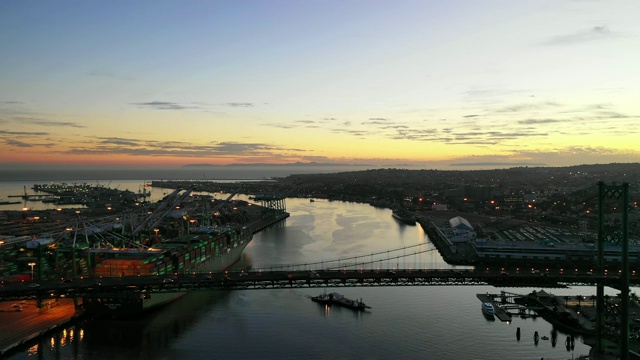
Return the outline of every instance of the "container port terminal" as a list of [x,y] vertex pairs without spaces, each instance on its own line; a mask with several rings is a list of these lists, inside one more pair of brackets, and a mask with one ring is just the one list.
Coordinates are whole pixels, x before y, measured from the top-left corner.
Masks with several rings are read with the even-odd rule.
[[[90,193],[92,201],[86,201],[78,208],[31,211],[3,211],[3,222],[0,226],[1,292],[23,286],[36,291],[35,296],[0,303],[0,316],[7,318],[6,324],[19,325],[24,331],[17,332],[3,331],[0,352],[4,353],[83,314],[95,315],[104,310],[102,301],[109,296],[104,290],[80,293],[77,284],[89,281],[94,290],[101,279],[162,277],[165,281],[170,276],[193,271],[223,271],[237,261],[254,234],[289,217],[283,200],[275,197],[261,205],[232,199],[237,192],[231,192],[224,200],[216,199],[209,195],[193,195],[193,189],[176,189],[156,203],[151,203],[128,191],[63,184],[48,186],[44,191]],[[114,303],[117,315],[133,313],[165,303],[179,297],[183,291],[165,295],[135,292],[130,289]],[[71,285],[77,292],[50,296],[53,284]],[[26,317],[31,320],[17,324],[11,321]]]
[[[238,273],[222,273],[189,278],[187,274],[179,275],[168,284],[160,273],[145,277],[144,283],[135,283],[135,279],[128,281],[126,276],[116,277],[120,284],[112,284],[110,279],[101,281],[100,286],[112,287],[116,292],[132,286],[156,292],[187,291],[215,288],[237,289],[324,286],[367,286],[464,285],[483,284],[504,287],[533,286],[543,288],[560,288],[573,285],[598,285],[618,288],[624,264],[620,261],[620,249],[610,248],[604,250],[607,267],[598,266],[594,246],[578,247],[578,243],[591,243],[584,241],[589,235],[563,232],[550,228],[539,229],[531,224],[514,226],[505,221],[488,217],[481,223],[470,214],[447,212],[433,212],[415,211],[416,219],[442,257],[451,264],[473,266],[474,269],[443,271],[424,269],[374,268],[374,263],[363,265],[362,259],[354,260],[353,271],[343,262],[341,271],[329,268],[320,270],[320,279],[309,277],[309,266],[299,265],[296,271],[263,270]],[[13,296],[11,301],[36,297],[46,300],[45,289],[53,293],[52,297],[68,297],[67,289],[72,289],[76,295],[90,289],[95,290],[95,283],[81,283],[75,278],[67,283],[58,283],[50,286],[44,281],[39,282],[41,287],[35,289],[8,283],[4,284],[2,294]],[[282,204],[272,205],[283,200],[279,197],[259,196],[255,194],[258,201],[270,201],[271,205],[253,205],[256,211],[250,221],[248,216],[243,227],[255,232],[273,223],[265,214],[273,215]],[[628,250],[630,268],[627,279],[629,284],[637,285],[636,268],[638,250],[631,245]],[[149,220],[145,231],[138,231],[140,242],[152,243],[159,232],[155,221]],[[474,231],[481,228],[483,236],[460,240],[464,232],[458,231],[452,236],[453,228],[470,224]],[[12,240],[26,244],[29,240],[16,231]],[[67,220],[75,220],[78,225],[78,213],[67,214]],[[574,248],[576,252],[570,253],[565,246]],[[136,221],[144,221],[144,216],[139,216]],[[179,234],[164,233],[162,237]],[[202,219],[197,225],[206,226]],[[464,216],[471,218],[474,223],[469,222]],[[85,225],[85,234],[91,226]],[[543,242],[539,235],[546,235]]]

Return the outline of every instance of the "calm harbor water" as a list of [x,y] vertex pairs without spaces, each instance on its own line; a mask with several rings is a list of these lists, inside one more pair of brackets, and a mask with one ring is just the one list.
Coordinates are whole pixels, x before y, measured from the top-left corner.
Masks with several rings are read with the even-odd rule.
[[[577,336],[574,349],[565,349],[566,333],[558,332],[556,345],[549,340],[542,340],[536,345],[533,339],[534,332],[552,338],[553,326],[540,318],[515,318],[509,323],[488,320],[483,316],[476,293],[497,293],[502,290],[520,293],[531,292],[530,288],[497,288],[486,286],[440,286],[390,287],[326,288],[352,298],[361,298],[373,308],[363,313],[340,308],[326,308],[311,301],[310,297],[321,293],[323,289],[289,289],[222,291],[191,293],[161,309],[136,320],[88,320],[78,322],[41,339],[30,348],[13,355],[9,359],[188,359],[214,358],[223,359],[569,359],[588,353],[589,347]],[[276,264],[300,264],[362,256],[359,261],[366,262],[370,254],[422,244],[421,250],[432,247],[420,226],[403,225],[392,218],[390,211],[363,204],[302,199],[286,199],[287,209],[292,215],[285,222],[255,235],[236,267],[257,269]],[[435,250],[407,258],[373,261],[363,267],[450,268]],[[557,295],[593,294],[595,289],[586,287],[570,289],[545,289]],[[12,182],[10,186],[0,184],[0,199],[6,199],[6,194],[22,190],[22,185]],[[136,191],[141,182],[122,182],[129,190]],[[168,190],[152,189],[156,198]],[[521,328],[521,339],[516,339],[516,328]],[[296,269],[323,267],[311,264]]]

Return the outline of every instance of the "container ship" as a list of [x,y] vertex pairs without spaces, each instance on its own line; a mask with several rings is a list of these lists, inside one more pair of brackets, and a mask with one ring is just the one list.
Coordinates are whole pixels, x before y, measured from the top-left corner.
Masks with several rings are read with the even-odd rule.
[[[131,276],[167,276],[194,271],[223,271],[238,261],[244,249],[252,239],[252,232],[245,228],[236,229],[230,228],[223,228],[216,232],[200,233],[192,233],[164,241],[143,252],[139,251],[131,253],[127,250],[106,254],[111,258],[101,259],[95,259],[97,264],[93,270],[93,278]],[[186,294],[186,292],[162,293],[132,292],[115,293],[99,292],[83,297],[83,307],[85,312],[94,316],[123,317],[134,316],[156,307],[166,304]]]

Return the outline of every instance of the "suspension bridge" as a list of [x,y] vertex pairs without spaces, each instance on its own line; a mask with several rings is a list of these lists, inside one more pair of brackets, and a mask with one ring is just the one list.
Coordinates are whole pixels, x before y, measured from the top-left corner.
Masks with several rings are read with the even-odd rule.
[[[268,265],[235,271],[207,271],[206,266],[188,271],[169,275],[130,276],[97,278],[93,277],[79,278],[64,282],[52,280],[36,283],[5,283],[0,289],[0,301],[59,298],[63,297],[76,298],[105,294],[181,292],[204,290],[237,290],[321,287],[396,286],[467,286],[488,285],[498,287],[534,287],[557,288],[576,286],[594,286],[600,282],[615,288],[620,281],[620,272],[595,273],[586,269],[542,269],[513,267],[453,268],[432,268],[423,266],[423,256],[438,250],[430,243],[423,243],[367,254],[301,263]],[[635,272],[629,276],[632,285],[640,285],[640,277]]]

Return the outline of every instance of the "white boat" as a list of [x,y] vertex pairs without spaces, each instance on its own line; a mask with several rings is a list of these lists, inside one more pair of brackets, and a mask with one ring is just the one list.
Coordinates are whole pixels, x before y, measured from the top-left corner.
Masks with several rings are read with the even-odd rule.
[[493,315],[495,314],[495,310],[494,305],[488,302],[484,302],[483,304],[482,302],[482,310],[485,314],[489,315]]

